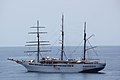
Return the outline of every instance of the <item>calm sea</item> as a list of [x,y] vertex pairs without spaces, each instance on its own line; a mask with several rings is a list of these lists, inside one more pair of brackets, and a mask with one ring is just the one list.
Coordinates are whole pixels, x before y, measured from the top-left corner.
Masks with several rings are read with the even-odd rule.
[[[105,61],[106,61],[107,64],[104,70],[103,70],[98,73],[45,73],[27,72],[27,71],[24,67],[19,64],[16,63],[11,61],[8,61],[7,58],[22,59],[28,59],[35,58],[33,57],[37,55],[35,54],[28,54],[23,52],[26,50],[27,50],[32,48],[18,47],[0,47],[0,80],[120,80],[120,46],[101,46],[97,48],[97,54],[92,53],[92,50],[87,53],[88,55],[88,57],[93,58],[91,57],[99,58]],[[65,47],[66,55],[66,57],[75,58],[81,58],[82,56],[82,47],[73,47],[67,46],[69,47]],[[58,50],[59,47],[52,47],[52,52],[42,54],[44,55],[42,56],[46,56],[48,55],[57,57],[61,55],[60,54]],[[91,55],[93,56],[90,56]]]

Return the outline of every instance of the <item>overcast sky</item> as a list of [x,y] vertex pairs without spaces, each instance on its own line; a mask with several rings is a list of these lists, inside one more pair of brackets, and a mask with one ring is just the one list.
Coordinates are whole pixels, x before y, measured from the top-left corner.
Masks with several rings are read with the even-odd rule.
[[34,31],[28,27],[34,26],[36,25],[36,21],[40,19],[40,25],[47,27],[44,30],[48,32],[43,39],[51,40],[50,41],[52,45],[58,38],[58,42],[54,45],[58,45],[61,27],[61,16],[63,13],[65,17],[64,21],[65,39],[65,45],[69,46],[70,45],[77,45],[77,47],[82,40],[83,36],[83,25],[86,20],[87,24],[87,37],[88,37],[92,34],[96,35],[92,38],[90,40],[92,45],[120,45],[120,0],[0,0],[0,46],[24,46],[26,41],[33,40],[31,39],[35,40],[36,38],[27,34],[30,31]]

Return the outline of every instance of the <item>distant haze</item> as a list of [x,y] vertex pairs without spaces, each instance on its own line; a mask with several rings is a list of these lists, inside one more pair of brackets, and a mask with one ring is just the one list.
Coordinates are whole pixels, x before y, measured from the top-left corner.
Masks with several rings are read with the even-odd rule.
[[46,27],[45,29],[41,29],[48,32],[42,39],[50,40],[51,45],[52,44],[56,41],[55,45],[59,45],[60,34],[61,26],[61,16],[63,13],[65,17],[64,20],[65,42],[65,45],[70,46],[78,46],[82,40],[83,38],[83,28],[85,20],[87,23],[87,37],[88,37],[93,34],[96,35],[90,39],[91,44],[96,45],[120,45],[120,0],[0,0],[0,46],[24,46],[26,41],[31,41],[36,39],[37,38],[33,36],[35,35],[28,35],[27,33],[34,30],[29,28],[29,27],[34,26],[36,26],[36,21],[40,19],[40,25]]

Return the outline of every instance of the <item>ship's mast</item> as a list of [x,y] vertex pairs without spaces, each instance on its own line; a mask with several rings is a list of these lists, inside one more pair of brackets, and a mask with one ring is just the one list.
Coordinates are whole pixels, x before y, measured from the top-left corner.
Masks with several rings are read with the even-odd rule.
[[41,53],[44,52],[48,52],[52,50],[42,50],[41,51],[40,46],[45,45],[51,45],[47,43],[49,43],[49,41],[41,40],[40,39],[40,34],[44,34],[48,32],[45,32],[39,30],[42,28],[46,28],[39,25],[39,20],[37,20],[37,26],[30,27],[30,28],[34,28],[38,30],[34,32],[30,32],[27,34],[36,34],[37,36],[37,40],[35,41],[30,41],[25,43],[31,43],[33,44],[29,44],[25,46],[37,46],[37,50],[33,51],[24,51],[27,52],[36,52],[37,54],[37,61],[38,63],[41,55],[41,59],[42,57]]
[[63,60],[64,47],[64,30],[63,26],[64,22],[63,24],[64,20],[64,15],[62,15],[62,40],[61,53],[61,60]]
[[38,46],[37,51],[37,62],[39,62],[39,58],[40,50],[39,43],[40,45],[39,36],[39,21],[37,19],[37,34],[38,40],[38,44],[37,48]]
[[83,60],[86,60],[86,21],[84,24],[84,55]]

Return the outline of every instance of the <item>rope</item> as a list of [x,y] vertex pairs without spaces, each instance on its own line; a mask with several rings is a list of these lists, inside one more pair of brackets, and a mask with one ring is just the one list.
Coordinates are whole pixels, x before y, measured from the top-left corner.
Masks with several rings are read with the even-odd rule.
[[51,50],[52,48],[55,44],[56,44],[58,40],[61,36],[59,36],[50,48]]
[[73,52],[74,54],[77,50],[79,45],[80,46],[82,44],[83,40],[79,43],[78,47],[77,45],[76,47],[71,53],[69,56],[69,58],[72,54],[73,56]]
[[[96,55],[97,57],[98,55],[94,48],[92,48],[93,51]],[[91,44],[88,39],[88,42],[90,46],[91,48],[92,46]]]

